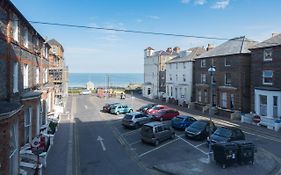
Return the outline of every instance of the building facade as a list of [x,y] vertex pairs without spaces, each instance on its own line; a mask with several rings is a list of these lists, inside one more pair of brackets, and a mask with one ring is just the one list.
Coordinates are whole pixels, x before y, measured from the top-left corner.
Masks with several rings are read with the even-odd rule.
[[272,37],[258,44],[251,48],[252,53],[251,66],[251,76],[252,80],[251,85],[251,94],[252,98],[251,109],[262,118],[262,120],[270,119],[274,120],[281,117],[281,112],[281,53],[281,34],[273,34]]
[[201,55],[196,59],[194,69],[195,73],[194,80],[194,95],[197,106],[205,106],[210,104],[211,95],[210,88],[211,81],[211,77],[208,71],[209,67],[215,67],[214,79],[212,84],[213,88],[213,105],[217,107],[222,114],[228,113],[235,110],[246,112],[250,112],[250,68],[251,58],[250,51],[247,49],[257,43],[244,37],[240,37],[238,38],[234,38],[214,48],[209,50]]
[[144,50],[144,77],[143,96],[144,96],[151,99],[156,98],[161,98],[166,92],[166,62],[177,56],[179,52],[179,48],[175,46],[174,50],[171,48],[169,48],[165,51],[161,50],[156,52],[153,48],[149,47]]
[[184,51],[180,52],[179,56],[176,57],[166,63],[166,91],[167,101],[173,103],[184,106],[191,102],[192,93],[193,79],[193,66],[194,58],[205,52],[205,49],[200,47],[196,47],[198,48],[192,48],[187,51]]
[[55,105],[60,106],[65,106],[66,100],[66,98],[68,94],[68,68],[65,63],[64,52],[63,46],[57,41],[54,39],[52,39],[48,41],[48,43],[51,47],[50,51],[50,55],[49,60],[50,58],[49,75],[49,80],[54,84],[55,92]]
[[[0,88],[0,174],[19,174],[19,160],[20,162],[19,152],[22,146],[30,143],[32,139],[40,133],[41,127],[45,124],[46,119],[42,118],[42,113],[47,113],[42,107],[41,99],[42,95],[50,94],[52,88],[48,88],[48,65],[49,67],[48,52],[50,46],[46,44],[44,39],[32,26],[13,4],[8,0],[4,0],[0,2]],[[45,87],[48,91],[44,94],[43,90]]]

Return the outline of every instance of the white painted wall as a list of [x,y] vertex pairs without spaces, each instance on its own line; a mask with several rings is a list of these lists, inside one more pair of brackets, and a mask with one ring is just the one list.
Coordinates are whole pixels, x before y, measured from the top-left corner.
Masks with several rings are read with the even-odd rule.
[[276,91],[258,90],[256,88],[255,93],[255,111],[259,116],[260,114],[260,95],[268,96],[267,97],[267,116],[265,116],[263,117],[273,118],[273,96],[277,96],[278,100],[277,101],[278,109],[278,113],[277,111],[278,116],[281,116],[281,93],[280,91]]
[[[192,74],[193,74],[192,70],[192,65],[193,63],[189,61],[185,61],[185,62],[172,63],[168,63],[166,66],[166,89],[167,95],[168,97],[177,99],[181,105],[184,101],[187,103],[191,102],[192,90]],[[185,79],[186,81],[183,80],[183,75],[185,75]],[[171,96],[171,88],[173,92]],[[172,78],[172,80],[170,80],[170,75]],[[184,97],[181,96],[184,95]]]
[[[158,55],[153,55],[155,56],[144,57],[144,88],[143,96],[150,98],[155,98],[153,97],[157,96],[158,86],[158,76],[159,74],[158,69],[159,71]],[[149,96],[147,93],[147,89],[150,88],[151,88],[151,93]],[[145,85],[147,83],[151,83],[151,85]]]

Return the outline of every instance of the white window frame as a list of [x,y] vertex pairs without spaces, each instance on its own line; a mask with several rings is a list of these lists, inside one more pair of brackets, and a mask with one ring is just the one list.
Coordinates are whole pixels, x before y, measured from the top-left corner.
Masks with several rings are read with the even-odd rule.
[[39,66],[38,68],[37,66],[36,71],[36,75],[35,73],[36,77],[36,84],[39,84],[40,76]]
[[206,74],[201,74],[201,83],[203,84],[207,82],[207,78]]
[[225,92],[221,92],[221,107],[226,108],[227,108],[227,93]]
[[[24,117],[24,121],[25,133],[24,132],[25,139],[25,143],[30,143],[32,139],[32,120],[31,122],[32,118],[32,108],[30,107],[26,109],[24,115],[25,119]],[[27,137],[27,128],[29,133],[28,136],[28,140]],[[28,120],[29,118],[29,122]]]
[[18,174],[19,166],[19,160],[18,143],[18,123],[13,123],[10,127],[10,139],[9,144],[10,144],[9,167],[9,174]]
[[172,80],[172,74],[169,74],[169,78],[171,82]]
[[[225,67],[230,67],[231,65],[230,60],[231,62],[231,59],[225,58]],[[227,62],[228,60],[228,64]]]
[[29,78],[29,65],[28,64],[24,64],[23,67],[24,67],[23,72],[23,85],[24,89],[28,88],[29,86],[29,82],[28,84]]
[[19,22],[18,18],[14,13],[13,16],[12,26],[13,32],[13,37],[14,41],[17,41],[18,43],[19,39]]
[[183,82],[186,82],[186,77],[184,73],[183,76]]
[[29,47],[28,36],[28,29],[26,26],[23,31],[23,41],[24,47],[28,48]]
[[176,63],[176,69],[178,69],[178,63]]
[[266,61],[272,61],[272,48],[266,48],[268,49],[264,49],[263,56],[263,60]]
[[[231,73],[225,73],[224,79],[225,85],[231,85],[232,81],[231,82],[232,78],[231,80]],[[230,79],[230,83],[227,82],[227,79],[229,79],[229,77],[226,76],[229,75],[230,75]]]
[[186,63],[183,63],[183,68],[186,69]]
[[[262,80],[264,85],[272,85],[273,83],[273,71],[271,70],[264,70],[262,73]],[[271,83],[265,82],[265,78],[271,78],[272,79],[272,82]],[[269,76],[265,76],[266,71],[267,72],[271,72],[272,74],[272,76],[271,77]]]
[[202,102],[202,91],[200,91],[202,90],[198,91],[198,102]]
[[201,67],[206,67],[206,59],[202,59],[201,62]]
[[18,81],[19,83],[18,79],[18,75],[19,73],[18,68],[19,70],[18,64],[19,66],[18,62],[14,62],[13,67],[13,93],[19,92],[18,91]]
[[48,68],[46,68],[44,73],[45,83],[49,82],[48,81]]
[[178,75],[176,73],[176,81],[178,81]]

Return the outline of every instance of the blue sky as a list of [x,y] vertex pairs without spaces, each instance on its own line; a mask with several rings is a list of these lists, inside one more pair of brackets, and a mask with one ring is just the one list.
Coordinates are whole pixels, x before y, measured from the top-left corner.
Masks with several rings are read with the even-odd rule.
[[[240,36],[245,36],[254,40],[261,41],[270,37],[272,32],[281,32],[281,23],[277,20],[280,16],[281,1],[277,0],[258,1],[250,0],[78,0],[50,0],[46,1],[30,0],[11,0],[15,5],[23,14],[28,20],[37,21],[63,23],[133,30],[142,30],[156,32],[163,32],[180,34],[229,38]],[[65,47],[65,56],[71,72],[125,73],[139,73],[143,72],[143,51],[146,47],[150,46],[157,50],[178,46],[183,50],[197,46],[205,46],[209,43],[217,45],[223,41],[189,38],[173,37],[133,34],[85,29],[60,27],[32,24],[42,36],[56,39]]]

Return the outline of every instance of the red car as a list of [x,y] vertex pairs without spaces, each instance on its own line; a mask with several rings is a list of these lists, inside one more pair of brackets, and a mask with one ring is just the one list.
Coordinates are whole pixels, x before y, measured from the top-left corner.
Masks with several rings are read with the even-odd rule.
[[171,109],[163,109],[161,110],[157,113],[152,116],[154,116],[154,120],[158,120],[161,121],[166,120],[170,120],[179,115],[179,112],[175,110]]
[[152,108],[147,110],[146,113],[152,115],[153,115],[159,112],[160,110],[165,109],[169,109],[169,107],[164,105],[157,105],[153,107]]

